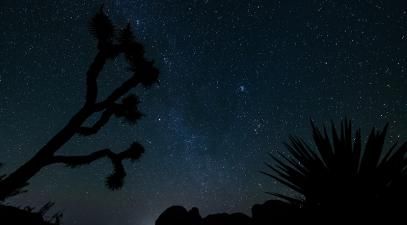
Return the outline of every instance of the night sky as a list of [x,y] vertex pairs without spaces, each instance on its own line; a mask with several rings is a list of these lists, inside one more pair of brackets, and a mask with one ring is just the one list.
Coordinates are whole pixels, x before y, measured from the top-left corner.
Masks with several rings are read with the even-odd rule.
[[[111,171],[109,160],[103,160],[79,169],[71,169],[58,165],[48,167],[32,179],[29,193],[8,200],[15,205],[41,206],[48,201],[55,201],[54,211],[64,211],[64,224],[85,225],[152,225],[160,213],[171,205],[198,206],[203,215],[220,212],[250,212],[251,205],[270,199],[265,191],[290,192],[258,172],[264,169],[263,161],[269,161],[267,154],[285,150],[282,144],[290,133],[310,138],[309,119],[314,119],[319,125],[332,119],[337,122],[346,116],[366,132],[373,126],[382,127],[386,122],[390,123],[389,141],[407,140],[407,0],[321,0],[297,1],[253,0],[131,0],[93,1],[63,0],[56,1],[0,0],[0,160],[4,165],[0,172],[9,172],[28,159],[59,130],[84,103],[86,71],[96,52],[96,42],[88,33],[88,21],[103,2],[114,23],[121,25],[131,22],[138,38],[146,47],[148,56],[155,60],[160,72],[160,85],[147,90],[140,87],[135,90],[141,97],[141,110],[146,116],[134,127],[113,118],[95,137],[74,137],[60,152],[68,154],[84,154],[106,147],[119,151],[126,148],[133,140],[144,144],[147,153],[135,164],[126,163],[128,175],[122,191],[112,192],[104,187],[104,179]],[[128,76],[123,59],[109,63],[100,80],[101,94],[105,96]]]

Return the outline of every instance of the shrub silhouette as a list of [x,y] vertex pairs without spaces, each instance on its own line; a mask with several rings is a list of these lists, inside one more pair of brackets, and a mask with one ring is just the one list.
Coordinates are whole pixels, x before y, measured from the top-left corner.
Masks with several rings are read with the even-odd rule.
[[290,155],[278,154],[281,158],[271,155],[276,163],[275,165],[266,164],[273,172],[262,172],[275,179],[300,194],[300,197],[290,196],[277,193],[269,193],[286,201],[302,211],[301,215],[310,219],[315,222],[316,218],[327,217],[341,218],[341,216],[359,218],[395,219],[395,215],[402,215],[395,212],[405,212],[407,208],[405,203],[407,199],[406,188],[406,169],[407,163],[405,156],[407,149],[407,142],[398,147],[396,142],[386,151],[384,150],[385,138],[388,126],[386,125],[383,130],[377,130],[373,128],[363,148],[360,128],[356,131],[353,137],[351,121],[343,120],[339,131],[332,122],[331,138],[324,126],[323,132],[311,122],[313,138],[316,148],[313,148],[302,139],[298,137],[290,137],[289,143],[285,143]]
[[273,172],[262,172],[297,192],[299,196],[293,196],[276,193],[269,193],[282,200],[271,200],[252,206],[252,217],[238,213],[228,215],[224,213],[209,215],[207,217],[191,221],[191,213],[181,206],[173,206],[164,211],[156,221],[156,225],[186,224],[191,225],[197,224],[206,225],[216,224],[220,225],[231,224],[274,225],[291,224],[350,224],[357,223],[366,224],[370,222],[374,224],[405,224],[404,214],[406,210],[407,190],[407,160],[405,156],[407,149],[407,142],[398,147],[396,142],[388,150],[384,148],[387,124],[382,131],[373,128],[366,142],[363,145],[360,128],[352,136],[352,126],[350,121],[344,119],[339,130],[332,124],[332,133],[329,137],[326,127],[322,131],[311,122],[313,138],[317,148],[313,148],[300,138],[291,136],[289,143],[285,143],[289,153],[289,157],[280,152],[281,160],[278,156],[270,155],[276,161],[276,165],[266,164]]
[[[139,159],[145,150],[142,145],[136,142],[131,144],[129,148],[119,153],[115,153],[109,149],[102,149],[91,153],[87,155],[60,155],[56,152],[76,134],[85,135],[92,135],[97,133],[110,119],[113,116],[123,119],[133,124],[139,120],[142,115],[139,111],[137,107],[139,103],[138,97],[133,94],[128,93],[139,84],[148,87],[157,82],[159,72],[154,66],[152,61],[148,61],[144,56],[144,49],[142,45],[135,40],[130,24],[122,29],[117,29],[112,23],[101,7],[99,12],[93,17],[90,23],[89,30],[97,41],[97,45],[98,51],[86,74],[86,99],[84,104],[65,126],[53,137],[29,160],[10,174],[2,176],[0,182],[0,201],[9,197],[22,192],[24,187],[28,185],[28,181],[43,168],[52,164],[64,164],[69,167],[76,167],[89,164],[97,160],[104,158],[109,158],[113,166],[113,173],[106,178],[106,183],[107,187],[113,190],[119,189],[123,184],[126,172],[121,161],[128,159],[132,161]],[[131,76],[115,89],[104,99],[98,100],[98,87],[97,80],[105,64],[110,60],[116,59],[120,55],[124,55],[130,69]],[[93,116],[99,116],[99,118],[92,126],[85,126],[87,119]]]

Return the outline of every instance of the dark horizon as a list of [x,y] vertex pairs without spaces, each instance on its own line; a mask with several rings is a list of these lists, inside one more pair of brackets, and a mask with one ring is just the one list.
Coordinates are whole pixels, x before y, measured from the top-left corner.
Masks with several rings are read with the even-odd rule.
[[[187,208],[198,207],[203,215],[222,212],[244,212],[249,214],[251,206],[272,198],[265,191],[292,192],[257,171],[264,169],[267,153],[285,152],[283,143],[292,134],[310,138],[310,117],[320,125],[331,120],[338,122],[346,116],[352,120],[356,127],[361,127],[365,138],[373,126],[382,127],[389,122],[389,142],[407,139],[407,92],[403,89],[407,84],[407,1],[330,1],[294,2],[233,0],[155,1],[42,1],[41,5],[30,1],[17,1],[5,0],[0,3],[0,100],[0,149],[1,174],[9,172],[28,159],[59,130],[63,127],[84,102],[86,71],[96,51],[95,42],[88,30],[88,21],[103,2],[114,23],[122,25],[131,22],[137,38],[144,44],[148,56],[155,60],[160,72],[160,84],[145,92],[141,87],[136,90],[142,101],[140,107],[145,116],[133,127],[113,118],[95,137],[76,137],[61,150],[66,153],[84,154],[106,146],[115,150],[125,149],[135,139],[143,144],[146,151],[140,161],[134,164],[125,163],[128,175],[122,191],[112,192],[104,187],[104,177],[111,171],[104,160],[91,166],[73,170],[58,165],[47,168],[31,180],[30,192],[9,200],[10,204],[40,206],[49,201],[55,202],[54,211],[64,211],[64,224],[125,224],[152,225],[162,211],[173,205],[182,205]],[[101,95],[105,96],[126,77],[121,59],[108,64],[101,78]]]

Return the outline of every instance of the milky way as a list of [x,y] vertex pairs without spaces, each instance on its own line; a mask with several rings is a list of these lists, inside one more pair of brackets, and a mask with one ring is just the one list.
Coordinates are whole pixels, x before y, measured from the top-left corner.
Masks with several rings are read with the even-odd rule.
[[[146,147],[146,153],[140,161],[133,164],[126,164],[128,175],[123,191],[111,192],[104,187],[104,178],[110,171],[107,161],[97,162],[91,166],[73,170],[59,166],[48,167],[32,180],[28,193],[9,200],[12,204],[39,206],[49,201],[56,201],[55,211],[63,210],[65,224],[139,225],[152,225],[159,214],[170,205],[198,206],[203,214],[221,212],[249,212],[252,205],[270,199],[265,191],[291,192],[258,172],[264,168],[263,161],[268,161],[267,153],[284,152],[283,143],[291,133],[309,138],[309,118],[320,124],[331,120],[338,121],[346,116],[367,133],[369,128],[390,123],[390,140],[407,139],[407,94],[404,88],[407,84],[407,2],[403,0],[388,1],[370,0],[361,1],[325,0],[301,1],[241,0],[175,0],[55,1],[1,0],[0,7],[0,161],[5,164],[1,171],[8,172],[26,160],[68,121],[84,102],[85,72],[96,51],[95,42],[87,31],[88,20],[103,2],[108,13],[117,24],[131,23],[139,40],[145,45],[148,56],[155,60],[160,70],[160,85],[147,90],[141,88],[136,90],[142,100],[141,109],[146,116],[134,128],[114,118],[100,133],[90,138],[76,137],[60,151],[67,154],[84,154],[107,146],[114,150],[124,149],[131,141],[138,141]],[[109,63],[100,80],[102,95],[106,95],[127,76],[124,63],[119,60]]]

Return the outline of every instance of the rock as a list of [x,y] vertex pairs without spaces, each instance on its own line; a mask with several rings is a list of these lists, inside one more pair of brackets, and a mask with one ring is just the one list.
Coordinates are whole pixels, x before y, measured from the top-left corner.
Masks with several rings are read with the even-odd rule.
[[223,213],[221,214],[216,214],[210,215],[203,219],[203,225],[250,225],[251,223],[251,218],[248,216],[244,214],[240,213],[236,213],[230,214]]
[[199,225],[201,220],[201,217],[197,208],[193,208],[188,212],[184,207],[180,206],[172,206],[164,211],[158,218],[155,223],[155,225]]
[[285,224],[288,222],[287,219],[292,218],[293,220],[293,213],[295,210],[291,205],[285,202],[278,200],[269,200],[262,204],[257,204],[252,207],[252,212],[253,224],[257,225],[276,224],[276,225],[281,224]]
[[31,212],[31,211],[18,208],[12,206],[2,205],[0,203],[0,224],[3,225],[24,225],[56,225],[53,223],[51,223],[44,220],[41,213]]

